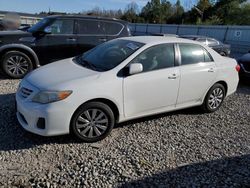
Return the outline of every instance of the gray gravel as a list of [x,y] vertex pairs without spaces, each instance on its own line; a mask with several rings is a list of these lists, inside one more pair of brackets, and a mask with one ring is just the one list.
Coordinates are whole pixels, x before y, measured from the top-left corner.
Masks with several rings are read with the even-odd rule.
[[155,116],[125,123],[116,127],[108,138],[98,143],[92,144],[78,143],[70,136],[46,138],[27,133],[19,126],[15,117],[14,104],[14,93],[19,82],[18,80],[0,79],[0,187],[122,187],[219,187],[250,187],[250,86],[240,86],[237,93],[229,97],[219,111],[211,114],[203,114],[196,108]]

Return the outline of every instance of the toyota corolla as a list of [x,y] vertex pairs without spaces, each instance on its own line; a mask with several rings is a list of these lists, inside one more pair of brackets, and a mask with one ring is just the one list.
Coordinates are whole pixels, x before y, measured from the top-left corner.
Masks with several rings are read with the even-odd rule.
[[205,45],[194,41],[172,37],[158,37],[154,36],[144,37],[132,37],[116,39],[105,43],[77,57],[63,60],[44,66],[27,75],[21,82],[16,94],[17,118],[22,127],[28,131],[45,136],[51,136],[71,133],[76,137],[86,142],[94,142],[103,139],[109,134],[116,123],[151,115],[200,105],[205,112],[214,112],[220,108],[225,98],[235,92],[239,81],[238,75],[239,67],[234,59],[223,57]]

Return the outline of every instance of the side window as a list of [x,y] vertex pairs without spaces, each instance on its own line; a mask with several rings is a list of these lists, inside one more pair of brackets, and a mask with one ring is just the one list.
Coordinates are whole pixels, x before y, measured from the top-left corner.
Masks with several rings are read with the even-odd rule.
[[51,29],[51,33],[54,34],[73,34],[74,22],[74,20],[71,20],[64,19],[60,20],[56,20],[50,25]]
[[179,44],[180,51],[181,55],[181,64],[184,65],[194,64],[202,62],[208,62],[213,61],[208,53],[202,46],[194,44]]
[[104,22],[106,34],[109,35],[118,35],[121,31],[123,29],[123,25],[119,24],[120,23],[108,22]]
[[105,31],[103,23],[99,21],[93,20],[78,20],[78,32],[77,32],[78,34],[89,35],[105,35]]
[[141,63],[143,66],[143,72],[147,72],[149,71],[167,68],[172,67],[174,67],[175,60],[175,56],[174,45],[172,44],[162,44],[160,45],[154,46],[147,49],[137,56],[131,63]]

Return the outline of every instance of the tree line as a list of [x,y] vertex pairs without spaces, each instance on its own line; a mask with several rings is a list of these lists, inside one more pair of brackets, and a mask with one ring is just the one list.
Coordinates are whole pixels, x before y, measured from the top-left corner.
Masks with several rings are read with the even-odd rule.
[[[124,10],[107,10],[97,7],[91,10],[87,11],[83,11],[77,14],[84,15],[101,16],[108,17],[112,17],[122,19],[134,23],[145,23],[168,24],[193,24],[200,25],[198,24],[217,25],[250,25],[250,3],[246,0],[196,0],[194,4],[191,7],[187,8],[187,6],[183,7],[180,0],[178,0],[173,4],[167,0],[150,0],[144,7],[140,9],[138,5],[135,1],[128,4]],[[184,0],[185,5],[189,5],[195,0]]]

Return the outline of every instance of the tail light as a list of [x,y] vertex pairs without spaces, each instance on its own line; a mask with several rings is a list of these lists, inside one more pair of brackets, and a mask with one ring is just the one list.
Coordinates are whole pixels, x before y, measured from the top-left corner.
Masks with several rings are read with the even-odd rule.
[[241,68],[240,65],[236,65],[235,69],[236,69],[237,72],[239,72]]

